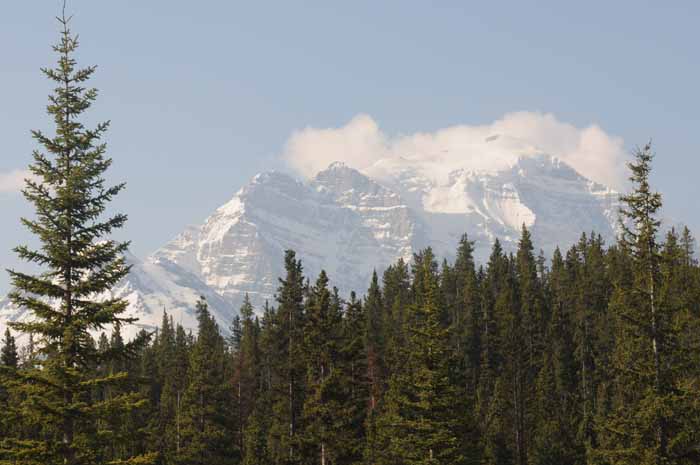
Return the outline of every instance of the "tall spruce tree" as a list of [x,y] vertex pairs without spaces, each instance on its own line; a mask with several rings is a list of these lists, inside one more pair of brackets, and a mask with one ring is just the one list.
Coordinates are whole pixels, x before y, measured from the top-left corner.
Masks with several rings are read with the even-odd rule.
[[[369,397],[367,421],[368,438],[366,449],[366,459],[372,463],[376,460],[378,442],[376,421],[378,413],[377,408],[385,389],[385,339],[382,325],[384,308],[382,295],[376,271],[374,269],[369,288],[366,295],[363,307],[366,319],[365,332],[365,342],[367,358],[367,378],[369,386]],[[392,346],[392,353],[400,349]],[[396,359],[400,358],[397,354]]]
[[582,463],[583,451],[577,439],[577,431],[579,418],[578,399],[576,389],[577,375],[571,313],[573,308],[569,303],[567,288],[570,283],[569,276],[562,255],[557,247],[552,260],[551,272],[547,274],[547,294],[551,311],[551,316],[545,336],[543,348],[543,359],[535,384],[535,405],[532,432],[530,463],[539,464],[550,464],[565,463],[574,465]]
[[[18,307],[30,310],[36,318],[31,321],[11,324],[15,329],[37,337],[32,367],[20,372],[23,413],[41,425],[41,433],[33,438],[3,445],[0,456],[9,460],[73,465],[102,463],[107,459],[104,452],[114,437],[114,431],[101,429],[99,419],[111,412],[135,407],[132,396],[117,396],[97,402],[91,399],[90,393],[95,387],[118,383],[125,378],[124,372],[98,376],[90,369],[105,358],[118,359],[127,355],[129,346],[103,354],[98,352],[90,333],[134,321],[122,316],[128,302],[108,296],[110,289],[130,272],[122,256],[129,244],[108,239],[111,232],[125,225],[126,216],[121,213],[104,219],[107,204],[124,188],[124,184],[107,186],[103,177],[113,161],[105,156],[106,146],[101,140],[109,123],[101,123],[93,128],[86,127],[81,120],[97,97],[97,90],[84,87],[95,71],[95,66],[79,69],[73,56],[79,43],[69,30],[69,19],[64,14],[58,19],[62,29],[60,40],[53,50],[59,55],[56,67],[41,70],[56,86],[46,109],[56,125],[53,136],[34,130],[31,135],[44,148],[33,153],[34,161],[29,167],[33,177],[27,180],[22,194],[34,205],[35,217],[21,221],[37,239],[41,247],[20,246],[14,249],[20,258],[44,268],[39,275],[9,270],[14,291],[9,298]],[[122,458],[119,463],[147,462],[147,457]]]
[[600,424],[600,434],[603,438],[599,453],[600,459],[613,464],[675,464],[696,463],[700,458],[697,419],[700,413],[697,390],[686,377],[687,364],[698,357],[679,344],[679,332],[675,323],[680,309],[674,292],[664,292],[664,259],[659,239],[661,196],[650,187],[651,164],[653,157],[651,144],[635,151],[635,160],[629,164],[634,191],[622,197],[620,247],[630,258],[632,265],[632,281],[630,286],[617,286],[611,302],[612,309],[617,318],[612,370],[613,380],[612,410]]
[[255,404],[249,418],[244,434],[244,453],[242,463],[246,465],[265,465],[272,463],[271,454],[270,428],[273,422],[273,401],[277,398],[276,391],[272,388],[278,386],[276,370],[277,366],[276,361],[279,351],[278,331],[276,313],[266,301],[261,321],[255,327],[259,335],[257,339],[257,348],[259,352],[258,375],[258,384],[255,394]]
[[223,465],[238,457],[239,452],[234,439],[234,429],[232,425],[232,413],[233,397],[225,378],[225,342],[214,319],[209,311],[205,300],[201,297],[197,304],[198,331],[196,340],[191,350],[188,377],[188,384],[183,396],[183,407],[181,436],[183,441],[175,463],[191,465]]
[[362,303],[352,291],[343,316],[341,334],[340,365],[343,389],[339,407],[338,418],[341,425],[341,446],[338,451],[336,463],[341,464],[354,464],[361,463],[366,450],[366,424],[369,400],[369,384],[367,380],[367,352],[364,343],[364,337],[366,322]]
[[384,308],[384,326],[381,332],[381,345],[383,354],[382,358],[384,365],[399,369],[402,365],[402,349],[406,344],[406,309],[408,305],[410,296],[410,277],[407,265],[401,257],[397,262],[386,269],[382,277],[382,287],[378,295],[372,287],[372,292],[381,299],[374,299],[375,302],[380,302]]
[[328,286],[328,276],[322,271],[312,289],[307,303],[306,320],[304,331],[304,350],[307,362],[306,385],[307,391],[303,411],[305,462],[324,465],[335,462],[341,445],[339,432],[336,426],[340,424],[335,417],[339,414],[342,396],[340,383],[342,379],[339,352],[341,313],[335,304]]
[[537,270],[537,262],[533,252],[534,248],[530,233],[524,224],[523,224],[515,262],[516,269],[518,304],[517,314],[512,321],[517,325],[510,328],[516,332],[521,332],[521,335],[512,334],[517,338],[523,337],[524,347],[512,346],[511,357],[513,372],[513,381],[516,437],[516,457],[519,465],[525,465],[528,460],[528,452],[533,423],[534,386],[542,361],[542,354],[544,335],[547,319],[542,292],[542,286]]
[[295,251],[288,250],[285,254],[285,278],[281,279],[276,297],[279,305],[275,313],[276,321],[276,332],[274,342],[276,350],[272,361],[275,375],[271,389],[273,414],[270,429],[269,450],[273,463],[296,463],[300,459],[298,450],[300,429],[299,421],[304,403],[305,387],[305,368],[303,352],[303,330],[305,323],[304,298],[306,291],[301,260],[297,260]]
[[234,371],[233,382],[234,396],[236,400],[237,426],[238,436],[237,441],[242,454],[244,454],[245,432],[246,425],[254,407],[256,395],[259,383],[259,369],[258,329],[254,319],[254,310],[247,293],[240,310],[240,336],[237,350],[233,353],[234,361]]
[[[2,443],[9,440],[13,440],[18,438],[17,426],[19,423],[20,415],[18,410],[15,405],[16,401],[11,390],[13,386],[12,379],[18,366],[18,355],[14,338],[8,329],[6,329],[4,338],[0,344],[0,410],[2,413],[0,419],[0,447],[2,447]],[[0,464],[3,458],[0,454]]]
[[18,367],[19,360],[19,356],[15,340],[10,331],[9,328],[6,328],[0,351],[0,365],[15,369]]
[[439,285],[432,250],[428,249],[418,255],[414,271],[415,278],[414,287],[415,302],[411,311],[411,333],[407,350],[407,361],[406,370],[394,373],[390,379],[381,417],[378,421],[380,442],[383,446],[378,452],[378,464],[393,464],[398,463],[435,465],[444,463],[459,464],[465,462],[465,445],[462,440],[460,424],[463,420],[462,402],[451,382],[450,372],[454,363],[454,356],[450,350],[449,328],[444,327],[444,310],[439,305]]
[[366,344],[368,348],[368,362],[369,378],[371,385],[371,396],[370,409],[374,409],[380,398],[383,390],[385,362],[384,364],[385,344],[383,320],[384,306],[378,276],[375,269],[372,275],[370,286],[368,290],[364,305],[365,313],[367,319],[366,330]]

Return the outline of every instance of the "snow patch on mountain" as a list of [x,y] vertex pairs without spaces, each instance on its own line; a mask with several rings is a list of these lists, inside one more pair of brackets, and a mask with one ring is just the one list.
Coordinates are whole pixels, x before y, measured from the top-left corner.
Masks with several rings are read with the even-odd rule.
[[[127,310],[122,316],[137,318],[137,322],[122,328],[122,334],[127,338],[133,338],[140,330],[153,331],[161,324],[164,310],[170,315],[176,323],[181,323],[185,328],[194,329],[197,325],[195,306],[201,295],[206,299],[212,314],[216,319],[225,334],[228,330],[231,321],[236,312],[233,306],[205,284],[195,275],[173,262],[161,257],[150,257],[146,260],[140,260],[128,252],[125,257],[132,267],[129,275],[114,287],[110,293],[97,297],[98,299],[115,298],[125,299],[129,304]],[[29,310],[17,308],[6,298],[0,301],[0,331],[4,331],[5,327],[12,322],[25,322],[33,320],[33,315]],[[27,343],[28,335],[17,339],[22,344]],[[104,328],[108,334],[112,328]],[[100,331],[96,331],[94,336],[98,336]]]
[[[273,298],[282,270],[284,250],[293,249],[303,261],[307,276],[312,280],[324,268],[345,295],[351,290],[364,291],[373,269],[380,271],[399,258],[410,260],[413,253],[426,246],[432,246],[439,256],[451,258],[463,233],[476,241],[476,258],[485,262],[494,238],[500,238],[507,250],[514,250],[523,224],[532,230],[536,242],[549,255],[557,245],[566,246],[576,241],[582,232],[594,230],[610,240],[614,235],[613,223],[618,198],[615,192],[585,178],[559,159],[539,153],[536,149],[512,138],[495,137],[488,143],[499,143],[505,161],[496,169],[477,169],[461,168],[437,177],[429,157],[381,160],[363,172],[335,162],[305,184],[279,172],[264,173],[255,177],[228,202],[207,219],[198,232],[186,232],[187,238],[179,237],[154,254],[174,261],[201,277],[203,281],[236,307],[247,292],[258,306]],[[194,245],[189,239],[199,237]],[[438,154],[433,163],[440,163]]]
[[[165,309],[187,328],[196,328],[195,302],[202,294],[222,328],[226,329],[247,293],[259,310],[266,300],[273,300],[283,269],[284,250],[294,249],[303,263],[305,275],[312,280],[324,269],[343,296],[352,290],[363,293],[374,269],[380,272],[400,258],[410,261],[414,253],[430,245],[438,256],[451,259],[464,232],[475,242],[476,261],[486,262],[494,239],[499,238],[507,252],[516,249],[523,223],[531,230],[536,245],[549,256],[557,245],[565,248],[578,240],[582,232],[596,231],[609,241],[614,238],[618,203],[617,193],[580,175],[567,164],[513,139],[493,136],[486,144],[498,144],[504,160],[496,170],[490,161],[486,170],[465,165],[444,173],[436,169],[442,157],[390,157],[360,171],[335,162],[305,183],[277,171],[257,175],[199,226],[191,226],[143,261],[130,256],[132,273],[113,290],[115,295],[129,300],[129,314],[140,319],[132,330],[156,328]],[[32,316],[0,301],[0,325]]]

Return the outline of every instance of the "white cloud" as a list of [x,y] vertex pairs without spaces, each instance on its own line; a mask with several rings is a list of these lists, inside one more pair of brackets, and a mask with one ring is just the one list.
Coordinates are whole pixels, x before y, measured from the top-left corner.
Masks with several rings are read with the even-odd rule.
[[19,192],[25,185],[24,179],[28,178],[33,176],[28,170],[13,170],[8,172],[0,172],[0,193],[10,193]]
[[534,112],[518,112],[508,114],[490,124],[473,126],[463,125],[449,127],[432,132],[392,136],[384,134],[369,115],[358,115],[343,127],[326,129],[308,128],[295,132],[287,142],[284,153],[285,160],[294,170],[307,177],[313,176],[334,161],[341,161],[352,167],[380,176],[398,165],[420,166],[421,172],[442,180],[452,171],[459,168],[486,170],[496,170],[513,162],[516,157],[544,153],[558,157],[588,178],[618,189],[624,184],[626,152],[621,138],[609,135],[595,124],[582,128],[558,120],[554,115]]

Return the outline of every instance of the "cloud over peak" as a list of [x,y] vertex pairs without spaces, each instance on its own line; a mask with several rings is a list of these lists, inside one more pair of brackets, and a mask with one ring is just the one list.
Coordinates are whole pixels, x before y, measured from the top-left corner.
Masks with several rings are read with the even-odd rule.
[[533,112],[515,112],[506,115],[490,124],[480,125],[456,125],[435,131],[393,136],[385,134],[371,116],[363,114],[357,115],[343,127],[322,129],[308,127],[292,134],[286,144],[283,157],[290,167],[305,177],[311,177],[334,161],[340,161],[359,170],[381,177],[383,173],[401,166],[418,167],[423,174],[434,178],[436,182],[446,179],[450,172],[459,169],[495,171],[512,164],[519,157],[545,153],[559,158],[588,178],[614,188],[620,188],[624,183],[625,163],[627,155],[621,138],[609,135],[595,124],[582,128],[558,120],[553,114]]

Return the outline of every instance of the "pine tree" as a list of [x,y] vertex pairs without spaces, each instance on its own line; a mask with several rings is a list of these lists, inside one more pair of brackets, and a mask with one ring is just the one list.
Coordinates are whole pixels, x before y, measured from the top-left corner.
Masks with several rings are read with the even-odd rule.
[[[265,465],[273,463],[271,448],[274,444],[272,440],[271,429],[273,421],[273,402],[278,398],[275,389],[279,386],[277,370],[278,366],[276,362],[279,358],[279,343],[276,311],[266,302],[261,322],[256,325],[256,330],[259,334],[258,339],[259,362],[258,371],[258,384],[255,394],[255,404],[251,413],[244,435],[244,448],[243,465]],[[275,418],[274,423],[280,421]]]
[[19,357],[15,340],[10,331],[7,327],[4,334],[4,338],[2,342],[2,347],[0,351],[0,365],[7,367],[17,369],[19,361]]
[[[108,239],[110,233],[124,225],[127,216],[118,214],[103,220],[107,205],[124,187],[124,183],[109,187],[105,185],[104,176],[112,161],[105,156],[106,145],[100,141],[109,125],[104,122],[89,130],[80,120],[97,98],[97,90],[84,87],[94,72],[96,67],[78,69],[73,55],[79,43],[69,30],[69,20],[63,15],[59,20],[62,27],[61,38],[53,50],[59,55],[56,68],[41,70],[56,86],[46,109],[57,127],[54,137],[35,130],[31,134],[46,152],[35,151],[30,169],[35,179],[28,179],[23,194],[34,206],[36,218],[21,221],[38,239],[40,248],[21,246],[14,249],[20,258],[43,267],[44,273],[34,275],[9,270],[14,290],[9,296],[16,306],[30,310],[36,316],[34,321],[11,324],[15,329],[38,337],[32,368],[19,372],[23,379],[21,389],[25,416],[42,427],[41,435],[32,439],[5,445],[0,455],[12,460],[33,460],[47,464],[58,463],[71,465],[103,463],[106,445],[115,440],[113,432],[99,429],[99,419],[111,412],[133,408],[139,404],[130,396],[117,396],[101,402],[92,402],[90,392],[93,388],[121,382],[125,377],[124,372],[98,378],[90,369],[105,355],[98,353],[90,334],[118,324],[127,324],[134,321],[121,316],[127,305],[126,301],[109,297],[97,299],[128,274],[129,269],[122,256],[128,245]],[[111,351],[106,355],[113,359],[123,357],[130,349],[127,345],[120,351]],[[119,463],[147,462],[149,457],[135,457]]]
[[543,364],[536,381],[536,394],[535,398],[536,412],[536,428],[532,435],[532,449],[529,463],[537,465],[576,464],[571,454],[575,449],[567,436],[568,430],[564,427],[562,413],[563,407],[559,395],[556,377],[556,368],[551,354],[545,354]]
[[630,286],[616,288],[611,304],[617,318],[615,347],[613,355],[613,389],[612,410],[599,427],[603,440],[598,454],[601,458],[613,464],[640,464],[695,463],[700,457],[697,450],[698,438],[696,421],[698,414],[697,390],[690,387],[685,377],[686,365],[694,356],[678,344],[678,332],[675,322],[679,309],[671,292],[664,292],[663,258],[658,237],[660,222],[657,217],[661,204],[661,195],[652,190],[649,181],[653,156],[650,144],[635,152],[635,160],[629,164],[634,191],[622,198],[620,248],[631,257],[632,281]]
[[525,343],[519,347],[513,344],[508,352],[512,378],[516,438],[515,442],[516,460],[519,465],[525,465],[528,460],[528,451],[532,429],[534,391],[535,381],[542,363],[542,352],[545,326],[547,319],[542,297],[542,287],[537,272],[537,263],[533,253],[534,248],[529,231],[523,224],[515,262],[515,268],[517,280],[517,303],[514,308],[515,314],[511,316],[511,340]]
[[236,342],[233,347],[234,369],[232,384],[236,401],[237,425],[237,442],[240,449],[244,455],[245,431],[246,424],[255,404],[255,397],[259,382],[258,364],[259,360],[258,339],[257,330],[254,319],[254,310],[247,293],[240,310],[240,316],[237,320],[238,334],[235,338]]
[[273,357],[275,377],[272,388],[272,408],[274,413],[270,427],[269,449],[273,463],[295,463],[299,460],[298,447],[298,436],[301,432],[299,422],[304,401],[305,388],[304,383],[303,331],[305,320],[303,300],[307,291],[305,285],[301,261],[296,259],[296,253],[290,250],[285,253],[285,278],[281,279],[276,298],[279,305],[275,313],[277,328],[274,341],[278,346]]
[[375,408],[378,401],[381,397],[383,390],[385,363],[384,365],[385,341],[383,330],[383,316],[384,308],[382,296],[377,273],[374,270],[364,305],[365,313],[367,318],[366,333],[368,352],[368,361],[369,377],[371,385],[371,400],[370,409]]
[[192,345],[191,339],[179,323],[175,328],[173,363],[164,381],[164,390],[162,394],[160,403],[166,409],[170,409],[169,416],[163,419],[164,424],[166,445],[165,454],[167,463],[176,463],[176,459],[184,446],[184,428],[186,411],[185,394],[190,376],[190,364]]
[[680,241],[680,245],[682,257],[680,269],[682,284],[682,292],[685,297],[689,310],[695,317],[700,317],[700,275],[698,272],[698,262],[695,257],[696,247],[696,241],[686,225],[681,234]]
[[454,270],[455,276],[455,313],[451,320],[453,336],[455,340],[454,349],[460,362],[459,377],[458,381],[463,387],[463,394],[469,401],[470,410],[474,408],[478,381],[480,377],[483,321],[480,286],[478,280],[473,256],[474,244],[465,234],[461,239],[458,247]]
[[214,319],[210,314],[205,300],[201,297],[197,304],[198,333],[191,351],[188,375],[188,384],[183,396],[182,444],[176,463],[192,465],[213,465],[229,463],[239,453],[232,438],[234,430],[231,426],[231,414],[232,396],[225,379],[225,342]]
[[162,457],[165,463],[173,463],[179,453],[181,444],[179,430],[182,398],[187,380],[187,361],[188,357],[186,344],[184,340],[184,331],[181,326],[175,327],[171,316],[164,311],[158,338],[153,344],[155,353],[157,368],[157,375],[151,374],[155,399],[155,405],[158,406],[157,412],[156,441]]
[[[527,382],[529,371],[530,353],[528,349],[528,335],[524,328],[524,319],[519,300],[517,264],[516,259],[511,255],[506,260],[506,274],[493,308],[494,329],[493,333],[495,342],[492,347],[496,352],[496,369],[494,393],[491,402],[499,406],[499,410],[503,416],[502,420],[512,434],[508,435],[507,446],[514,459],[515,464],[521,465],[527,461],[527,435],[531,432],[526,430],[526,422],[530,399]],[[491,449],[496,445],[491,444],[487,447]]]
[[443,310],[438,306],[439,296],[438,279],[431,249],[428,249],[417,256],[418,260],[414,267],[414,291],[416,298],[412,311],[412,330],[407,355],[407,370],[395,373],[391,377],[381,417],[378,422],[382,446],[377,463],[433,464],[449,463],[454,464],[464,463],[465,457],[464,445],[460,440],[460,399],[450,381],[451,364],[454,358],[449,349],[449,330],[443,326],[444,317]]
[[366,320],[362,303],[357,297],[355,293],[351,292],[343,319],[341,332],[340,367],[342,379],[343,393],[337,414],[339,420],[342,438],[341,437],[336,463],[341,464],[361,464],[366,451],[366,428],[369,399],[369,385],[367,377],[367,352],[364,339]]
[[16,401],[11,394],[11,389],[13,386],[12,379],[18,367],[19,359],[15,340],[8,327],[5,332],[0,351],[0,409],[3,413],[0,417],[0,438],[10,438],[18,436],[16,430],[18,417],[18,413],[14,405]]
[[502,464],[511,463],[512,450],[508,448],[509,444],[507,440],[511,435],[506,435],[506,410],[508,406],[504,383],[499,379],[503,370],[503,344],[505,337],[505,321],[503,307],[509,307],[512,300],[511,276],[507,257],[504,254],[500,243],[497,239],[493,244],[486,271],[480,270],[482,287],[480,298],[482,321],[480,368],[475,409],[481,429],[481,449],[484,462],[490,464]]
[[551,271],[547,277],[547,293],[552,315],[547,330],[542,364],[535,383],[535,397],[534,422],[532,434],[532,451],[529,463],[542,464],[556,464],[561,463],[574,464],[583,463],[584,449],[577,441],[577,431],[579,420],[577,388],[577,365],[573,338],[572,307],[569,297],[570,278],[560,251],[556,249],[552,260]]
[[[381,304],[383,308],[383,326],[380,332],[370,331],[377,336],[370,338],[375,341],[376,350],[371,351],[381,355],[381,367],[390,367],[395,370],[400,370],[404,362],[402,358],[402,349],[406,344],[407,340],[406,331],[406,309],[409,303],[410,295],[410,277],[407,265],[401,257],[397,262],[386,269],[382,277],[382,288],[371,285],[371,298],[368,294],[369,303],[371,309]],[[376,310],[371,310],[371,314],[376,314]],[[383,380],[387,375],[382,375]],[[383,372],[388,368],[382,368]],[[379,396],[379,390],[375,393]]]
[[[625,261],[618,261],[615,254],[610,255],[605,252],[602,238],[593,234],[589,236],[583,233],[580,239],[567,253],[563,267],[557,274],[557,289],[552,304],[553,312],[560,308],[572,308],[573,339],[577,364],[577,389],[580,406],[580,412],[577,439],[586,450],[586,463],[592,463],[592,452],[599,446],[594,423],[595,417],[602,414],[607,405],[606,399],[602,395],[608,387],[610,358],[613,342],[612,323],[608,309],[611,291],[610,277],[614,273],[619,276],[629,275]],[[618,271],[612,271],[611,263],[615,263],[614,267]]]
[[304,436],[306,463],[319,463],[323,465],[334,463],[341,445],[338,439],[342,436],[338,430],[336,416],[339,412],[342,397],[340,381],[342,381],[339,352],[341,314],[333,301],[328,285],[328,277],[323,270],[312,289],[307,303],[306,320],[304,331],[304,344],[307,370],[306,381],[307,392],[303,410]]
[[378,445],[376,420],[378,415],[377,408],[385,389],[385,346],[384,333],[382,329],[382,314],[384,310],[382,295],[376,270],[372,274],[371,282],[363,305],[366,318],[365,333],[365,342],[367,357],[367,378],[369,385],[369,399],[367,420],[368,439],[365,455],[372,464],[376,459]]

